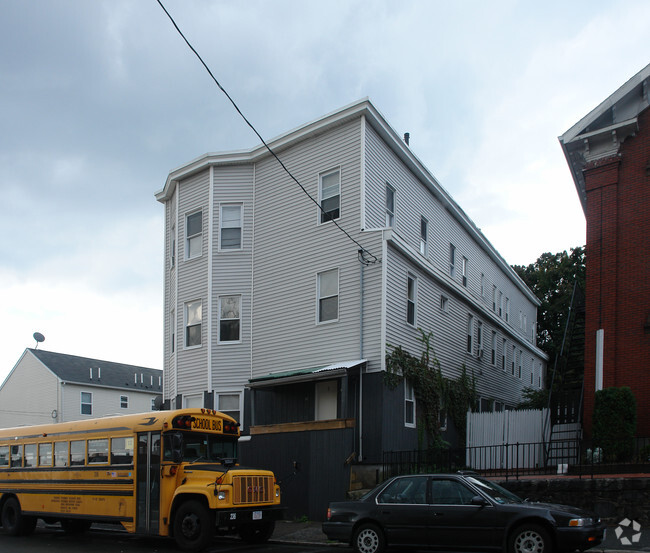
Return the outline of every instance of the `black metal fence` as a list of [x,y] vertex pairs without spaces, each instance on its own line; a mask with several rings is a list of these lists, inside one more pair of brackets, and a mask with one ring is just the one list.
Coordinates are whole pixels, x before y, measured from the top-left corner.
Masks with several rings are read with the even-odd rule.
[[505,479],[534,475],[567,474],[593,478],[595,474],[650,473],[650,438],[636,438],[630,443],[624,458],[611,458],[603,448],[586,440],[570,439],[550,442],[521,443],[461,448],[384,452],[383,461],[383,472],[384,478],[402,474],[453,472],[460,470],[473,470],[485,476],[501,477]]

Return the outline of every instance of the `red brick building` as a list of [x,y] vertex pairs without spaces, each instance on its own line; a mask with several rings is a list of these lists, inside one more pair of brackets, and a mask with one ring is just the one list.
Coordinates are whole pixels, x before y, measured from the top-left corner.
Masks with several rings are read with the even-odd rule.
[[649,105],[650,69],[648,65],[559,138],[571,171],[586,218],[587,227],[586,254],[586,311],[584,389],[584,427],[588,435],[591,430],[595,391],[600,388],[630,386],[637,400],[637,436],[650,436],[650,112]]

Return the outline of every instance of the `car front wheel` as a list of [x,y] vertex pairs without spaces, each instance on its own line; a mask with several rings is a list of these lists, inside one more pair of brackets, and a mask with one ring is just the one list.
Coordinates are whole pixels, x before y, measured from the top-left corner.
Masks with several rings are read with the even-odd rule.
[[525,524],[515,529],[510,537],[508,551],[510,553],[553,553],[553,545],[550,537],[547,531],[541,526],[534,524]]
[[385,547],[385,540],[382,530],[376,525],[371,523],[367,523],[359,526],[354,535],[352,545],[357,553],[381,553]]

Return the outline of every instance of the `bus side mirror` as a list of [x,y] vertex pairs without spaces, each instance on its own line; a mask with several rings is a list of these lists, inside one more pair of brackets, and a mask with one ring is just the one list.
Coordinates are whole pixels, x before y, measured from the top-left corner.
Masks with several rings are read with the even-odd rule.
[[176,433],[171,436],[172,440],[171,439],[172,445],[172,462],[176,464],[180,463],[182,460],[182,456],[183,438],[181,433]]

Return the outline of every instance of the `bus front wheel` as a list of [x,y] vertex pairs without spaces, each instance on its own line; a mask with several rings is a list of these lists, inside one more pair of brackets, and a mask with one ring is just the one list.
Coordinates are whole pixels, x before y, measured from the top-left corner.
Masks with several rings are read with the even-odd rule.
[[252,544],[259,544],[267,542],[273,534],[275,527],[275,521],[269,521],[267,522],[261,522],[244,525],[239,531],[240,537],[246,542]]
[[31,534],[34,530],[37,522],[36,518],[29,516],[25,516],[22,512],[19,501],[14,497],[10,497],[5,502],[2,508],[1,518],[3,528],[7,534],[14,536]]
[[215,533],[214,519],[207,507],[200,502],[195,500],[189,500],[180,505],[176,513],[174,520],[174,537],[177,544],[180,548],[189,551],[198,551],[206,547]]

